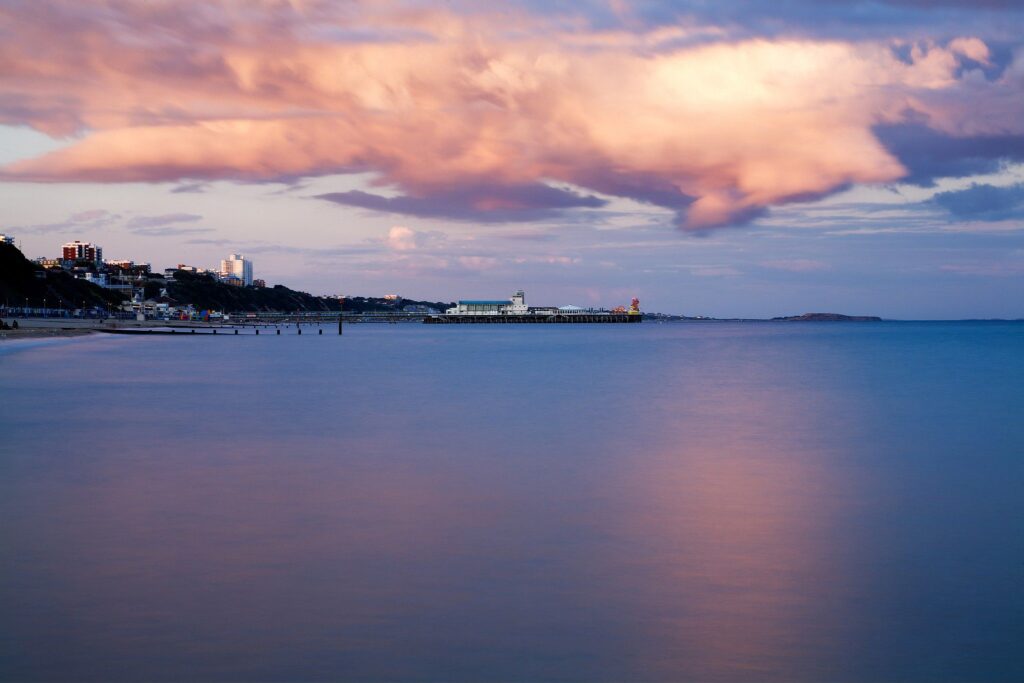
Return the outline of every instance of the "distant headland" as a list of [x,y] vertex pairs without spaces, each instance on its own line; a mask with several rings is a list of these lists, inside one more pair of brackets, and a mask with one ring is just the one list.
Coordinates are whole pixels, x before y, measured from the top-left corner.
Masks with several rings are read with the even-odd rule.
[[853,316],[835,313],[807,313],[796,316],[774,317],[770,321],[797,322],[881,322],[882,318],[875,316]]
[[800,315],[769,318],[723,318],[704,316],[695,316],[674,315],[659,313],[646,313],[644,318],[656,322],[676,322],[680,321],[695,322],[882,322],[883,318],[875,316],[854,316],[836,313],[807,313]]

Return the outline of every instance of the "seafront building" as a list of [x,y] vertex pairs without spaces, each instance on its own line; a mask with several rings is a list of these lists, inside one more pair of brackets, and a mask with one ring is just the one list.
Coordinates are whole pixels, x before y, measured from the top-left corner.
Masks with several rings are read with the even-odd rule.
[[113,274],[138,276],[143,275],[148,275],[151,271],[151,265],[148,263],[137,263],[131,260],[125,259],[119,260],[108,260],[104,262],[107,271]]
[[253,264],[251,260],[245,259],[241,254],[230,254],[228,258],[221,261],[220,274],[224,279],[233,276],[239,280],[243,286],[251,286],[253,283]]
[[208,269],[181,263],[180,263],[174,268],[168,268],[164,270],[165,277],[173,278],[175,272],[180,270],[181,271],[199,275],[220,275]]
[[98,264],[103,262],[102,253],[102,248],[89,242],[81,242],[77,240],[62,245],[62,258],[67,261],[87,261]]

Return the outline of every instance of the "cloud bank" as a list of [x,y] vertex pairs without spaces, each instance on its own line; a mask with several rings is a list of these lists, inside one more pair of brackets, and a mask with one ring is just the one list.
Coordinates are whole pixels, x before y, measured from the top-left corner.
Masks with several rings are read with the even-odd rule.
[[[937,170],[957,172],[1002,159],[1000,148],[1016,149],[1024,138],[1024,64],[1020,56],[996,66],[990,46],[973,35],[943,41],[734,36],[710,26],[664,25],[638,29],[596,28],[578,17],[548,17],[525,10],[458,13],[396,3],[335,3],[306,1],[32,2],[15,0],[0,7],[0,123],[31,126],[54,136],[75,136],[66,148],[0,168],[0,179],[45,182],[269,181],[350,172],[372,173],[383,193],[354,191],[323,194],[320,199],[390,213],[494,222],[537,220],[571,208],[599,208],[611,197],[626,197],[675,211],[681,228],[696,230],[747,222],[773,206],[823,196],[854,184],[930,179]],[[921,138],[948,140],[937,158],[922,158]]]

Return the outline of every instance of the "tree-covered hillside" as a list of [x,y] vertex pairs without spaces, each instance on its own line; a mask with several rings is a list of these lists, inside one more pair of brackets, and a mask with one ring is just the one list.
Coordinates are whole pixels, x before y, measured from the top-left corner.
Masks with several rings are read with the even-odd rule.
[[83,306],[112,308],[118,306],[124,299],[122,294],[73,277],[68,273],[57,270],[46,270],[25,258],[21,251],[10,244],[0,243],[0,303],[10,307],[19,307],[27,305],[31,307],[76,308]]
[[[281,285],[266,288],[240,287],[219,282],[212,276],[184,271],[176,271],[172,280],[166,286],[168,296],[180,304],[191,304],[198,309],[220,310],[228,312],[245,311],[278,311],[282,312],[303,311],[342,311],[342,302],[335,297],[321,297],[290,289]],[[446,302],[429,302],[409,300],[396,301],[369,297],[351,297],[344,300],[344,310],[348,312],[398,311],[407,306],[416,305],[442,310],[454,304]]]

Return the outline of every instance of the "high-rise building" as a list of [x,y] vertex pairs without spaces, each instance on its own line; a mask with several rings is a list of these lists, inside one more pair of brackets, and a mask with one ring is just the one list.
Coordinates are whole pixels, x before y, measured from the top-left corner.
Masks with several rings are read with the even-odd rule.
[[230,254],[228,258],[221,261],[220,274],[224,276],[232,275],[240,279],[245,286],[251,286],[253,283],[253,265],[251,260],[245,259],[241,254]]
[[70,261],[78,261],[83,260],[98,263],[102,262],[102,248],[96,245],[86,242],[84,243],[77,240],[73,242],[62,245],[62,259]]

